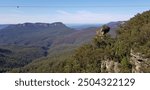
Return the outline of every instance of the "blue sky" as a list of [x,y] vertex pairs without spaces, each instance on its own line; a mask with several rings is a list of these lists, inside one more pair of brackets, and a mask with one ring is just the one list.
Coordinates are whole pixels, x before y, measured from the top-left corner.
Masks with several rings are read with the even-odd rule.
[[[49,23],[56,22],[63,22],[67,24],[97,24],[106,23],[112,21],[120,21],[127,20],[134,16],[135,14],[140,13],[144,11],[146,11],[150,9],[150,0],[0,0],[0,24],[13,23],[35,22],[45,22]],[[18,9],[17,6],[20,6]]]

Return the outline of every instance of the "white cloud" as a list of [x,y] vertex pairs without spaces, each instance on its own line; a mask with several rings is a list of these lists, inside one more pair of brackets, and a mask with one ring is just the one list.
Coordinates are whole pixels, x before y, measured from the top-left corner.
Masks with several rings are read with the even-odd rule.
[[66,23],[106,23],[111,21],[115,21],[126,20],[130,18],[132,16],[130,15],[122,15],[107,13],[96,13],[85,11],[79,11],[71,13],[72,12],[61,11],[57,11],[57,14],[56,15],[57,19]]
[[7,15],[3,14],[0,14],[0,23],[16,23],[33,22],[58,22],[58,21],[66,23],[78,23],[82,24],[91,23],[106,23],[111,21],[115,21],[126,20],[130,18],[132,16],[130,15],[123,15],[119,14],[105,13],[100,13],[100,12],[98,13],[86,11],[80,11],[72,12],[62,11],[60,10],[55,12],[51,12],[54,14],[41,14],[33,15],[29,14],[31,15],[26,15],[23,13],[11,14]]

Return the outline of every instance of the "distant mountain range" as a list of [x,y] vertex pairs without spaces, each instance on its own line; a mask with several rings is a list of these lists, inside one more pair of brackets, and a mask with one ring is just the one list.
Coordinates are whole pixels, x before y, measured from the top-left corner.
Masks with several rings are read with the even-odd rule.
[[5,28],[11,24],[0,24],[0,30],[4,28]]
[[81,30],[91,27],[99,27],[103,24],[67,24],[67,26],[75,29],[76,30]]
[[[48,47],[52,45],[53,46],[63,44],[78,44],[82,43],[87,42],[95,35],[95,32],[98,27],[90,26],[86,28],[84,26],[84,29],[80,30],[79,31],[71,28],[60,22],[56,22],[54,23],[50,23],[52,24],[46,23],[25,23],[21,24],[7,25],[0,25],[1,26],[0,35],[0,45],[17,45],[34,46],[44,46]],[[117,27],[122,23],[120,22],[113,22],[106,24],[112,28],[110,34],[114,36],[115,35],[115,31]]]
[[74,30],[68,27],[62,23],[61,22],[57,22],[55,23],[50,24],[46,23],[28,23],[12,25],[7,26],[7,27],[0,30],[0,44],[5,45],[18,45],[35,46],[50,46],[54,40],[55,41],[58,37],[59,38],[65,37],[64,36],[69,34],[75,32]]

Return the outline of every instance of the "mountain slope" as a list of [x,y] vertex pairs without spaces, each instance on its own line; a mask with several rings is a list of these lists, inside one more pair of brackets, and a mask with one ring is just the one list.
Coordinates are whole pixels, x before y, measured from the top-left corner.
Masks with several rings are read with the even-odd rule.
[[13,69],[13,68],[17,68],[22,67],[28,64],[37,59],[45,56],[46,55],[45,53],[46,51],[39,47],[33,47],[17,46],[12,46],[8,45],[10,46],[4,45],[6,46],[0,46],[0,72],[6,72]]
[[26,45],[33,46],[50,46],[53,41],[59,37],[59,38],[71,33],[75,31],[70,28],[66,26],[62,23],[58,22],[55,23],[50,24],[44,23],[28,23],[13,25],[11,25],[5,28],[0,31],[0,44],[13,45],[24,45],[28,46]]
[[[57,40],[53,43],[53,46],[57,45],[66,44],[71,44],[80,45],[84,43],[88,43],[91,42],[92,39],[95,35],[96,30],[101,27],[87,27],[89,28],[85,28],[81,30],[79,30],[73,33],[67,35],[62,38],[61,38]],[[116,22],[112,22],[105,24],[111,28],[111,29],[109,33],[112,37],[116,37],[116,31],[123,22],[124,21],[120,21]]]

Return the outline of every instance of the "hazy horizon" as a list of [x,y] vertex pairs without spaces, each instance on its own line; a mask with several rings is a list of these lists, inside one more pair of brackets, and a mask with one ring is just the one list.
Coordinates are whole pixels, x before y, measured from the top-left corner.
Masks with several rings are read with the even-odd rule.
[[65,23],[60,21],[48,22],[38,22],[40,21],[35,22],[31,22],[25,21],[26,22],[14,23],[0,23],[0,25],[14,24],[18,24],[31,23],[43,23],[50,24],[59,22],[64,24],[67,25],[93,25],[106,24],[112,22],[119,22],[117,21],[111,21],[104,23]]

